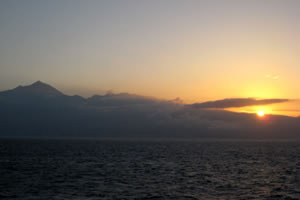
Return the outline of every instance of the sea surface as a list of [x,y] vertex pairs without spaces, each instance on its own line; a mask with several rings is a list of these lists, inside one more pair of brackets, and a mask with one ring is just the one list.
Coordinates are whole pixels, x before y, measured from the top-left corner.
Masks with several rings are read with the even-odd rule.
[[300,199],[300,143],[291,141],[200,141],[137,140],[63,139],[0,139],[0,199],[15,200],[51,200],[70,199],[74,200],[113,199],[218,199]]

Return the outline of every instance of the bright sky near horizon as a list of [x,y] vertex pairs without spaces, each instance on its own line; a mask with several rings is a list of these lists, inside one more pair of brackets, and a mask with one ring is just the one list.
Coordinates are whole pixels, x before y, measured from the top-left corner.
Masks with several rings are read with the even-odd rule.
[[300,0],[257,0],[245,1],[233,0],[181,1],[171,0],[167,1],[111,0],[104,1],[88,0],[54,0],[50,1],[42,0],[2,0],[0,6],[0,90],[9,89],[21,84],[29,84],[37,80],[42,80],[69,94],[89,95],[109,90],[132,93],[169,99],[179,97],[188,102],[193,102],[235,97],[280,98],[299,99],[300,86],[299,82],[300,70]]

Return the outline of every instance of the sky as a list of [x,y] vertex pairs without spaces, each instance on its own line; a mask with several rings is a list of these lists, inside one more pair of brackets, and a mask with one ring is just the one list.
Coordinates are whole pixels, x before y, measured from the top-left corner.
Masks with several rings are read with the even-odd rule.
[[263,109],[267,112],[292,115],[298,115],[298,102],[300,87],[299,81],[300,71],[300,23],[300,0],[253,0],[249,1],[231,0],[188,1],[184,0],[145,1],[119,0],[96,1],[90,0],[26,0],[1,0],[0,8],[0,91],[31,83],[38,80],[49,83],[66,93],[86,96],[107,91],[126,92],[165,99],[173,99],[179,97],[186,102],[191,103],[230,98],[276,98],[291,99],[288,103],[277,104],[272,107],[256,108],[252,107],[234,110],[247,112]]

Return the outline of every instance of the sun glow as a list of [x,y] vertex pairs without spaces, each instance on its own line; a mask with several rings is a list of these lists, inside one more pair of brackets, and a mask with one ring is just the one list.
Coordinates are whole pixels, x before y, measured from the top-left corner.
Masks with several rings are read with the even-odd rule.
[[257,113],[257,114],[259,117],[263,117],[265,114],[266,113],[262,110],[259,110]]

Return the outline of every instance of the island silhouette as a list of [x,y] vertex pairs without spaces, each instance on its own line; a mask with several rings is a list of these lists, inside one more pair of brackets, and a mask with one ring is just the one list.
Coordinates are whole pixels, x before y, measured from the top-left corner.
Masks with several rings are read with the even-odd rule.
[[12,137],[120,137],[181,138],[290,138],[298,137],[300,128],[300,117],[294,117],[271,115],[265,120],[260,120],[255,114],[230,112],[220,109],[210,109],[215,107],[234,106],[248,103],[252,105],[288,101],[287,99],[269,99],[265,100],[245,99],[227,99],[209,102],[196,103],[187,105],[174,100],[163,100],[126,93],[97,95],[87,98],[76,95],[72,96],[66,95],[50,85],[39,81],[27,86],[19,86],[13,89],[0,92],[0,136]]

